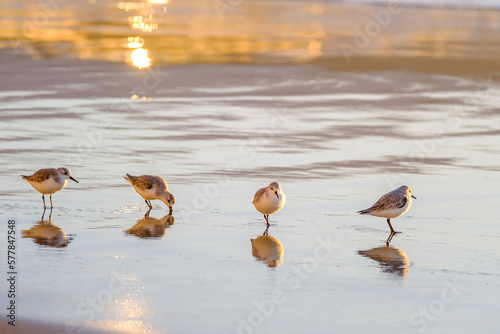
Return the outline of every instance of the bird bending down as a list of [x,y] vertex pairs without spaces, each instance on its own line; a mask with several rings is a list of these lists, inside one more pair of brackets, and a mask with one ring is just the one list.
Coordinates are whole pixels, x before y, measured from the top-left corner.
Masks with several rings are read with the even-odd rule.
[[409,210],[412,204],[412,198],[417,198],[412,195],[410,187],[405,185],[385,194],[374,204],[370,208],[356,212],[362,215],[366,214],[374,216],[386,218],[391,231],[390,235],[386,242],[388,244],[396,233],[401,233],[394,231],[389,219],[399,217]]
[[79,184],[79,182],[71,176],[70,169],[63,167],[55,169],[55,168],[40,169],[30,176],[21,175],[23,179],[30,183],[38,192],[42,193],[42,198],[45,209],[46,207],[45,202],[44,195],[50,195],[51,210],[53,207],[52,198],[52,194],[66,187],[68,178]]
[[284,206],[286,201],[286,197],[281,188],[279,182],[271,182],[267,187],[259,189],[256,193],[254,197],[253,203],[255,207],[259,212],[263,214],[268,226],[269,226],[269,215],[277,212]]
[[152,208],[151,200],[155,200],[157,199],[163,201],[169,208],[171,214],[173,210],[172,208],[175,203],[175,196],[169,192],[168,186],[164,179],[158,176],[149,175],[133,176],[129,174],[126,174],[125,179],[132,184],[136,192],[144,198],[147,205],[148,205],[151,210]]

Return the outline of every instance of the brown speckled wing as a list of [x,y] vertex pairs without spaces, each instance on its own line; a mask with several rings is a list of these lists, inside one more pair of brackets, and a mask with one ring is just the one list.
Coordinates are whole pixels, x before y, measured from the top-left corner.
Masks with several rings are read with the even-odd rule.
[[133,180],[133,185],[138,187],[141,189],[150,189],[153,187],[154,181],[153,177],[152,177],[148,175],[144,175],[137,177]]
[[364,210],[359,211],[357,212],[361,214],[365,214],[375,212],[379,212],[384,210],[388,210],[403,207],[406,203],[406,195],[400,191],[394,190],[384,195],[375,203],[369,208]]
[[28,181],[40,183],[48,179],[52,176],[57,181],[58,181],[58,177],[59,175],[55,169],[40,169],[32,175],[27,177],[22,177]]
[[402,193],[398,191],[393,191],[386,194],[379,199],[373,206],[373,207],[378,206],[376,210],[377,211],[394,209],[399,208],[405,205],[406,201],[406,196]]
[[151,189],[154,187],[161,191],[164,190],[168,190],[168,187],[166,183],[162,178],[158,176],[147,175],[144,175],[140,176],[131,178],[129,177],[131,180],[133,185],[141,189]]
[[261,197],[262,197],[266,190],[266,188],[262,188],[258,190],[254,196],[254,198],[253,203],[254,203],[258,202]]

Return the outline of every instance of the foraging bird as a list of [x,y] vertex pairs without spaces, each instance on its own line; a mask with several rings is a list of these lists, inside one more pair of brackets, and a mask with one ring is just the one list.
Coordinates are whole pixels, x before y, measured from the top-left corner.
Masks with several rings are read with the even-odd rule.
[[386,218],[389,226],[391,230],[391,234],[386,242],[387,244],[391,241],[394,234],[399,233],[394,230],[390,222],[390,218],[395,218],[400,216],[410,209],[412,202],[412,198],[417,198],[412,195],[410,187],[404,185],[395,190],[383,195],[377,202],[367,209],[356,212],[362,214],[368,214],[374,216]]
[[46,207],[45,202],[44,195],[50,195],[50,200],[51,204],[50,208],[53,208],[52,199],[52,194],[66,187],[68,178],[79,184],[79,182],[72,177],[69,169],[64,167],[56,168],[41,169],[37,171],[31,176],[27,176],[21,175],[23,179],[30,183],[38,192],[42,193],[44,208]]
[[256,193],[252,202],[257,210],[264,215],[267,225],[269,225],[269,215],[277,212],[284,206],[286,201],[286,197],[281,188],[279,182],[271,182],[267,187],[259,189]]
[[174,195],[169,192],[168,186],[164,179],[158,176],[149,175],[133,176],[129,174],[126,174],[125,179],[132,184],[137,193],[142,196],[147,204],[151,210],[152,208],[151,200],[155,200],[157,199],[162,201],[168,206],[170,210],[170,214],[173,212],[172,208],[176,200]]

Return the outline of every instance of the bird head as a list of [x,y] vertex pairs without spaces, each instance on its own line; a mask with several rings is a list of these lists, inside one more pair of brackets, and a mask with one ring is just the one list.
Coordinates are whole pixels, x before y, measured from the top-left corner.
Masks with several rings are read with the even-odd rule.
[[268,188],[269,188],[271,192],[275,194],[278,199],[279,197],[279,196],[282,192],[280,185],[278,182],[273,182],[269,184]]
[[77,183],[79,183],[78,181],[71,176],[71,173],[69,169],[64,167],[62,167],[57,169],[58,173],[66,180],[66,179],[70,179]]
[[176,201],[175,196],[171,193],[167,191],[159,198],[169,207],[170,211],[171,212],[172,212],[172,208]]
[[407,197],[409,198],[411,197],[415,199],[416,199],[416,197],[412,195],[411,190],[412,189],[408,186],[404,185],[399,188],[400,189],[404,192],[405,192]]

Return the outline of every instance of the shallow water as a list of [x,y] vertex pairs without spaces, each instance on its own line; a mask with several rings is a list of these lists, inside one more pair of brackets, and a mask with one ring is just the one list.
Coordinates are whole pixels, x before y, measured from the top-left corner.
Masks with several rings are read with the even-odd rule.
[[[469,64],[466,71],[433,67],[421,69],[427,58],[406,58],[413,65],[405,71],[396,62],[388,69],[375,57],[365,59],[371,69],[345,67],[343,71],[317,62],[302,63],[299,55],[279,64],[258,61],[190,60],[185,65],[154,60],[151,67],[140,70],[125,60],[130,51],[125,49],[109,60],[104,52],[90,61],[65,50],[54,58],[30,53],[15,54],[11,49],[0,50],[0,72],[4,78],[0,95],[1,221],[16,220],[18,240],[18,320],[21,326],[30,321],[66,326],[66,333],[106,331],[125,333],[292,333],[341,331],[383,333],[495,332],[500,270],[498,217],[500,99],[498,73],[488,66]],[[255,190],[276,179],[288,197],[284,209],[272,216],[269,234],[283,245],[282,261],[276,268],[253,257],[251,240],[265,233],[265,222],[251,204]],[[383,218],[357,216],[355,211],[368,207],[382,194],[402,184],[410,185],[416,198],[410,211],[392,223],[401,234],[395,235],[390,248],[383,247],[390,231]],[[54,195],[54,211],[42,217],[41,196],[18,176],[48,166],[67,166],[80,184],[70,182],[66,189]],[[162,175],[177,199],[172,218],[163,203],[156,201],[149,220],[144,220],[147,205],[122,177],[125,173]],[[478,51],[464,42],[462,64],[482,53],[488,62],[499,55],[493,44]],[[1,249],[6,249],[6,233],[2,232]],[[484,47],[491,33],[476,43]],[[87,29],[103,32],[98,24]],[[265,49],[266,58],[274,51]]]

